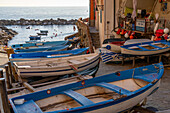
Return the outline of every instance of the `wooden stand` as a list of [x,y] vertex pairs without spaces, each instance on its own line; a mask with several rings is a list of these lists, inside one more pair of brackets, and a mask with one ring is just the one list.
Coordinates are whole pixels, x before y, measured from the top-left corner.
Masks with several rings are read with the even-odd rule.
[[3,78],[3,71],[4,70],[0,69],[0,78]]
[[5,79],[4,78],[0,78],[0,100],[2,108],[1,109],[1,113],[12,113],[10,111],[10,107],[8,103],[7,90],[6,91]]
[[6,77],[7,90],[8,89],[10,89],[11,88],[9,76],[9,69],[8,65],[5,65]]

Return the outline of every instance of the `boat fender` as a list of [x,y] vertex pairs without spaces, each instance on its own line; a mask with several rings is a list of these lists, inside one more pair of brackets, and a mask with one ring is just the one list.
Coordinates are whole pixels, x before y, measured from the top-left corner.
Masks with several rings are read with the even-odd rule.
[[121,75],[119,71],[115,73],[118,77],[119,76]]
[[110,47],[112,46],[108,45],[107,44],[106,49],[110,50],[112,48]]
[[84,86],[85,85],[85,81],[83,81],[80,83]]
[[51,94],[51,90],[49,88],[47,91],[47,94]]

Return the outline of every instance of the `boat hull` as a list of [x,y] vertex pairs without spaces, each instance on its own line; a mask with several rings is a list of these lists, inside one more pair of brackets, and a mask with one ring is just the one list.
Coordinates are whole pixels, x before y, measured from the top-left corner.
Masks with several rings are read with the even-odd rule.
[[25,68],[18,69],[15,64],[14,64],[18,74],[19,75],[23,78],[33,77],[37,76],[36,77],[40,76],[42,77],[55,76],[59,76],[69,74],[71,74],[83,71],[84,70],[92,68],[98,65],[99,61],[99,55],[96,56],[96,57],[92,59],[87,62],[83,63],[79,65],[76,65],[77,69],[75,70],[70,66],[69,65],[61,67],[51,67],[37,68],[39,67],[35,68],[27,68],[23,69]]
[[122,54],[133,55],[145,56],[158,54],[166,52],[170,50],[169,48],[164,49],[155,51],[136,51],[123,48],[121,48],[121,52]]
[[132,96],[133,97],[128,97],[128,98],[123,100],[123,101],[119,103],[115,102],[107,103],[109,104],[99,106],[94,109],[95,110],[88,111],[85,113],[98,113],[96,112],[101,113],[116,113],[123,112],[129,109],[130,109],[135,106],[141,102],[152,93],[155,89],[159,88],[160,84],[160,80],[161,81],[160,79],[155,85],[146,91],[142,92],[141,94]]

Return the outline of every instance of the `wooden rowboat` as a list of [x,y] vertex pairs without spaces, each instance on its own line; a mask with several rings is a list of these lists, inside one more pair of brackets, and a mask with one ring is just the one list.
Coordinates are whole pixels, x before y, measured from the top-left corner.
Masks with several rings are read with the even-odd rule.
[[37,52],[50,51],[60,51],[67,50],[69,46],[70,45],[60,45],[56,46],[50,46],[42,47],[38,47],[24,48],[14,50],[15,53],[18,53],[23,52],[21,53],[28,52]]
[[163,40],[159,41],[153,41],[141,43],[133,44],[122,46],[121,47],[121,52],[122,54],[135,55],[139,55],[143,56],[148,55],[153,55],[162,53],[166,52],[170,50],[170,42]]
[[132,40],[122,41],[116,41],[110,42],[107,44],[103,44],[102,47],[107,49],[113,52],[117,53],[121,53],[121,46],[126,45],[138,43],[149,42],[151,41],[148,39],[130,39]]
[[41,52],[25,53],[11,54],[9,58],[10,61],[32,61],[36,60],[49,59],[63,57],[65,57],[79,55],[85,53],[87,53],[85,52],[89,49],[88,47],[86,48],[77,49],[71,50],[61,51],[49,52],[51,51]]
[[80,113],[84,112],[93,113],[113,113],[122,112],[127,110],[133,107],[155,92],[159,88],[160,84],[161,78],[164,72],[163,63],[158,63],[160,64],[155,64],[138,68],[128,70],[110,74],[98,77],[91,79],[85,80],[75,83],[54,88],[41,91],[26,95],[20,96],[10,99],[10,103],[15,113],[53,113]]
[[46,42],[41,42],[29,43],[21,44],[17,44],[10,46],[14,49],[21,48],[36,47],[40,47],[51,46],[61,45],[65,45],[69,42],[67,41],[48,41]]
[[76,73],[87,69],[95,67],[99,62],[99,54],[87,54],[85,55],[72,56],[70,57],[57,58],[50,60],[38,60],[34,61],[20,62],[14,62],[14,67],[16,70],[19,76],[23,77],[21,78],[31,77],[40,76],[44,77],[53,76],[59,76],[63,75]]

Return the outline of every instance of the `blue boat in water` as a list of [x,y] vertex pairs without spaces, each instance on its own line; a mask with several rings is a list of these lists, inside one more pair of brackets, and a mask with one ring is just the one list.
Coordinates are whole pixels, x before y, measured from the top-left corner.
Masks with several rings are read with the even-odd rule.
[[16,44],[11,46],[13,49],[22,48],[37,47],[41,47],[50,46],[62,45],[65,45],[69,42],[67,41],[48,41],[46,42],[40,42],[30,43],[20,44]]
[[103,113],[107,112],[108,113],[116,113],[125,111],[135,106],[157,90],[160,86],[160,82],[164,72],[163,63],[157,63],[159,64],[154,64],[147,66],[132,69],[124,71],[114,73],[86,80],[84,80],[66,85],[37,92],[25,95],[20,96],[10,99],[10,103],[14,112],[15,113],[72,113],[80,113],[84,112]]
[[20,48],[19,50],[19,48],[14,50],[15,53],[24,52],[36,52],[49,51],[61,51],[65,50],[70,46],[68,45],[60,45],[56,46],[48,46],[42,47],[30,48],[26,49],[28,48]]
[[54,51],[50,52],[52,51],[41,52],[25,53],[11,54],[9,59],[11,60],[9,61],[22,61],[37,60],[44,59],[53,58],[66,57],[70,56],[79,55],[85,53],[86,53],[89,48],[88,47],[86,48],[77,49],[62,51],[58,51],[52,52]]

